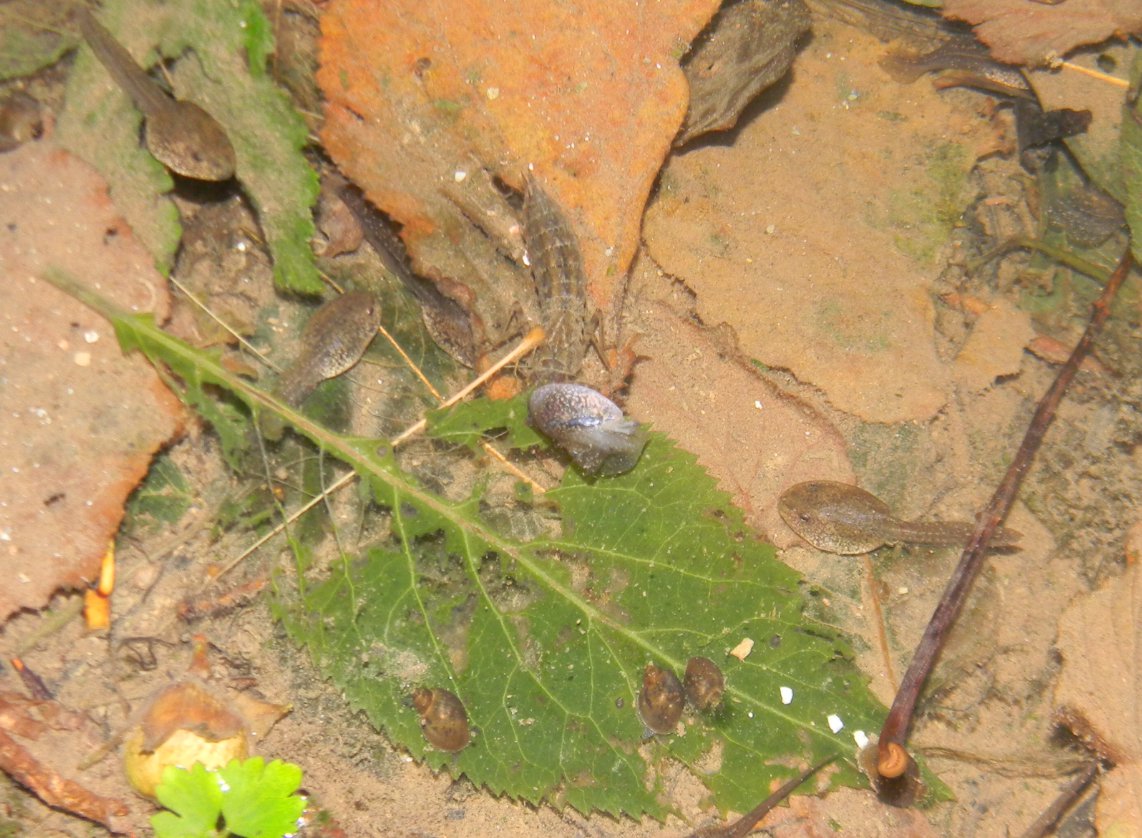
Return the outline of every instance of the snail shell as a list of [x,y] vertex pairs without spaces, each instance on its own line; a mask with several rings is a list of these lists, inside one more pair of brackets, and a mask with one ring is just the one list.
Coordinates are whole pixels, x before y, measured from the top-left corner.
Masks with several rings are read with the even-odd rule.
[[688,662],[684,678],[684,686],[687,698],[696,709],[704,712],[716,708],[721,701],[725,687],[724,677],[719,667],[707,657],[693,657]]
[[460,699],[452,692],[439,688],[429,689],[420,687],[412,694],[412,703],[421,716],[420,723],[426,739],[434,746],[442,751],[457,752],[464,748],[470,741],[470,730],[466,711]]
[[532,424],[568,453],[577,466],[586,474],[611,476],[629,471],[637,462],[647,442],[646,432],[635,422],[625,418],[618,406],[597,391],[582,385],[570,383],[556,383],[541,386],[534,390],[529,400],[529,417]]
[[653,664],[648,664],[644,671],[643,685],[638,698],[638,706],[641,717],[648,728],[656,733],[672,733],[682,714],[685,696],[682,685],[674,673]]

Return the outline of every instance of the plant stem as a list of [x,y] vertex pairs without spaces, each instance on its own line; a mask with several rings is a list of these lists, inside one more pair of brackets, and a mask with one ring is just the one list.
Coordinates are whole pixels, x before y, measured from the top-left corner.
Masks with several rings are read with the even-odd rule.
[[1052,385],[1038,405],[1021,445],[1001,483],[986,508],[922,637],[881,731],[878,744],[878,772],[886,781],[903,775],[909,761],[904,745],[920,692],[934,665],[965,600],[972,583],[980,570],[992,535],[1006,515],[1054,417],[1058,405],[1109,316],[1112,302],[1134,263],[1129,247],[1122,257],[1100,296],[1092,305],[1092,314],[1086,330]]

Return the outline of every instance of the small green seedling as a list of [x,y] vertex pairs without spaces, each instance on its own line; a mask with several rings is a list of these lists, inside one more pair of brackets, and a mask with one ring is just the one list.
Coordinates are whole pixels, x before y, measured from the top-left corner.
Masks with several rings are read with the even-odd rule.
[[156,792],[159,802],[168,810],[153,816],[151,820],[157,838],[225,838],[230,835],[245,838],[279,838],[297,831],[299,819],[306,805],[305,799],[296,793],[301,784],[302,770],[296,765],[275,760],[267,764],[259,756],[242,761],[234,760],[218,771],[208,771],[198,762],[190,769],[168,767]]

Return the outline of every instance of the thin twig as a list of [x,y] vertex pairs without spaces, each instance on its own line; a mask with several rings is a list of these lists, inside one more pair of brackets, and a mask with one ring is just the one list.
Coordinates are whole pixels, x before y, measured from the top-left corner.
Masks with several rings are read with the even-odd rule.
[[756,807],[734,823],[701,829],[691,834],[688,838],[745,838],[759,822],[776,806],[791,795],[793,791],[838,757],[835,755],[805,770],[799,775],[792,778],[771,794]]
[[[240,563],[333,493],[350,484],[357,476],[355,472],[350,471],[289,515],[284,520],[238,555],[219,571],[208,584],[212,584],[235,568]],[[486,379],[504,367],[531,351],[543,340],[543,330],[536,327],[513,350],[486,372],[457,393],[442,403],[442,407],[451,406],[480,386]],[[485,450],[500,461],[515,476],[524,481],[538,494],[542,494],[546,489],[508,462],[501,453],[485,443]],[[390,446],[395,447],[425,427],[427,422],[423,419],[390,441]]]
[[1099,766],[1097,761],[1091,761],[1082,773],[1064,788],[1056,798],[1024,832],[1020,838],[1042,838],[1050,833],[1053,828],[1065,812],[1072,806],[1084,790],[1094,778],[1098,770]]
[[441,402],[443,397],[419,367],[406,352],[392,335],[382,325],[377,328],[381,333],[397,352],[408,367],[421,381],[434,398]]
[[1061,61],[1059,65],[1060,67],[1089,77],[1105,83],[1125,89],[1129,88],[1129,81],[1115,76],[1111,75],[1067,61]]
[[216,314],[203,302],[174,276],[170,276],[169,281],[185,296],[227,332],[236,339],[239,344],[255,356],[272,371],[280,372],[279,368],[249,342],[235,329],[228,324]]
[[1109,316],[1112,302],[1134,263],[1128,247],[1098,300],[1092,304],[1092,314],[1086,330],[1050,388],[1037,407],[1024,438],[1003,480],[980,517],[978,525],[964,552],[919,644],[881,731],[878,744],[878,772],[885,779],[901,777],[910,761],[904,746],[920,692],[963,605],[972,583],[980,570],[992,535],[1009,511],[1023,479],[1031,464],[1055,415],[1058,405]]
[[[534,350],[544,339],[543,328],[535,327],[526,335],[514,349],[463,388],[440,404],[440,408],[447,408],[460,401],[483,384],[506,366],[514,362]],[[391,440],[390,444],[395,448],[409,438],[424,430],[427,426],[427,418],[422,419]]]

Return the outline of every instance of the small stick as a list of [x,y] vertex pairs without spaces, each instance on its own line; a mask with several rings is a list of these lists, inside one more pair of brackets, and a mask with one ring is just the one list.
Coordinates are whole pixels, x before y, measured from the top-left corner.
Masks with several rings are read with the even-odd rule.
[[1059,63],[1060,67],[1124,89],[1130,88],[1128,80],[1117,77],[1064,60]]
[[[292,513],[288,517],[233,559],[214,576],[206,585],[212,585],[266,543],[281,533],[284,529],[335,492],[352,482],[357,473],[350,471]],[[543,339],[543,329],[535,328],[507,355],[491,368],[460,391],[441,404],[441,408],[450,406],[463,398],[506,365],[533,350]],[[525,481],[539,494],[544,493],[545,489],[506,460],[498,451],[485,442],[485,450],[500,461],[515,476]],[[389,444],[394,448],[407,438],[423,430],[427,423],[427,419],[422,419],[392,440]]]
[[[534,327],[520,342],[514,349],[459,391],[440,404],[440,408],[446,408],[460,401],[480,386],[504,367],[534,350],[544,340],[544,330],[540,327]],[[410,437],[424,430],[427,425],[427,419],[423,418],[390,441],[390,445],[395,448]]]
[[54,698],[51,692],[40,676],[26,666],[21,658],[13,656],[10,660],[11,665],[17,672],[32,698],[38,700],[50,700]]
[[393,335],[386,330],[383,325],[378,327],[380,332],[389,342],[409,368],[420,380],[431,394],[440,402],[443,398],[441,395],[419,367],[399,344]]
[[321,493],[315,496],[292,513],[270,531],[251,545],[220,570],[213,578],[206,583],[208,587],[213,584],[265,544],[284,531],[287,526],[291,525],[302,516],[335,492],[352,482],[357,477],[356,472],[349,471]]
[[216,314],[189,289],[176,278],[170,275],[169,280],[179,291],[217,323],[227,332],[236,339],[239,344],[250,352],[271,370],[278,373],[282,371],[237,331]]
[[1058,405],[1109,316],[1112,302],[1134,264],[1128,247],[1099,297],[1092,305],[1092,314],[1086,330],[1050,388],[1038,405],[1021,445],[1001,483],[981,516],[975,532],[969,542],[921,639],[879,736],[877,771],[883,779],[898,779],[905,773],[911,760],[904,746],[920,692],[965,601],[970,587],[982,566],[991,537],[1007,513],[1055,415]]
[[1056,798],[1024,832],[1020,838],[1042,838],[1050,833],[1063,814],[1072,806],[1097,773],[1099,766],[1097,761],[1091,761],[1085,769],[1070,783],[1064,788]]
[[744,838],[775,807],[792,794],[795,789],[837,758],[838,757],[834,755],[792,778],[771,794],[756,807],[735,823],[701,829],[691,834],[688,838]]

